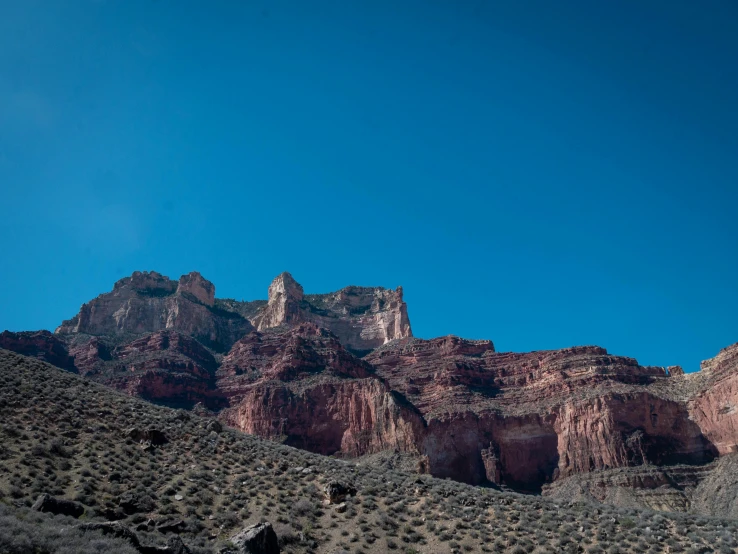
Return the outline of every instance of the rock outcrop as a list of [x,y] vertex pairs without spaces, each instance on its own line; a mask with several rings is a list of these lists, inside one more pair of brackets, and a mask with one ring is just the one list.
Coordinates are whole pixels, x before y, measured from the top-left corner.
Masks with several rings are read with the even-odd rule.
[[702,463],[712,459],[714,452],[697,425],[690,421],[685,405],[650,392],[650,385],[670,379],[663,368],[639,366],[635,360],[611,355],[598,346],[526,353],[496,353],[490,341],[468,341],[452,336],[428,341],[416,339],[395,342],[378,349],[366,358],[390,384],[392,389],[401,392],[423,415],[427,428],[419,450],[426,459],[429,473],[477,483],[486,482],[536,489],[546,482],[575,473],[649,463]]
[[289,273],[281,273],[269,286],[269,301],[251,320],[259,331],[287,324],[310,321],[336,334],[346,348],[359,354],[363,354],[392,340],[410,337],[412,333],[401,286],[393,290],[376,287],[347,287],[334,293],[305,295],[302,286],[297,283]]
[[660,467],[652,465],[644,465],[597,471],[569,476],[544,486],[542,495],[565,501],[582,501],[594,503],[601,503],[633,508],[643,508],[660,511],[683,512],[692,510],[710,513],[694,506],[695,498],[702,494],[702,483],[706,481],[715,470],[715,466],[709,464],[700,466],[689,466],[681,465]]
[[223,359],[217,374],[220,389],[227,390],[261,380],[290,381],[318,373],[327,373],[337,376],[351,378],[364,378],[374,373],[372,366],[349,353],[332,333],[311,323],[302,323],[290,329],[272,330],[261,332],[253,332],[240,339]]
[[78,518],[84,514],[84,506],[77,502],[65,499],[56,498],[46,493],[42,493],[30,508],[36,511],[50,513],[57,515],[66,515],[74,518]]
[[706,468],[704,475],[696,489],[691,493],[691,507],[693,511],[716,517],[723,517],[738,518],[738,454],[732,453],[720,458]]
[[215,374],[218,365],[214,356],[201,344],[191,337],[175,331],[164,330],[155,332],[116,346],[106,343],[100,337],[76,336],[70,350],[76,366],[81,373],[97,381],[132,395],[178,407],[191,407],[198,403],[214,408],[223,406],[221,395],[216,391]]
[[277,536],[270,523],[260,523],[249,526],[230,538],[230,542],[236,547],[239,554],[279,554],[280,551]]
[[312,324],[302,324],[292,329],[254,332],[240,340],[226,357],[217,373],[218,389],[228,398],[229,407],[219,414],[224,422],[245,432],[284,441],[288,444],[323,454],[341,453],[354,456],[390,449],[414,451],[423,426],[421,417],[400,395],[390,390],[386,383],[375,376],[370,365],[358,359],[345,350],[335,335]]
[[73,357],[69,354],[66,344],[48,331],[43,330],[32,332],[15,332],[5,331],[0,334],[0,348],[10,350],[23,355],[40,359],[67,371],[77,372]]
[[720,455],[738,451],[738,342],[720,351],[717,356],[702,363],[700,373],[682,375],[681,379],[691,383],[693,391],[688,401],[690,417],[697,423],[708,440],[713,443]]
[[233,343],[254,328],[248,320],[237,313],[215,309],[213,284],[201,277],[199,273],[191,273],[180,278],[179,283],[155,272],[135,272],[130,276],[116,282],[112,292],[103,294],[83,305],[78,315],[62,323],[54,332],[58,335],[83,333],[87,335],[126,338],[162,330],[175,330],[193,337],[206,346],[217,351],[227,351]]
[[287,324],[305,320],[301,309],[304,299],[303,287],[297,283],[289,273],[285,272],[275,278],[268,288],[268,304],[251,320],[259,331]]

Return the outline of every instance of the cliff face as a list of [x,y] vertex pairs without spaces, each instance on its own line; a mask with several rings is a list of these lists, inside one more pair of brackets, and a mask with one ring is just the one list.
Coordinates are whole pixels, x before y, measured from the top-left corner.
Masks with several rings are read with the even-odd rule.
[[217,351],[226,351],[237,339],[254,328],[248,320],[236,313],[215,309],[214,304],[214,286],[197,273],[191,273],[180,278],[179,282],[171,280],[155,272],[135,272],[132,276],[116,281],[112,292],[103,294],[83,305],[78,315],[62,323],[54,332],[59,335],[79,333],[112,337],[132,336],[164,330],[175,330],[194,337],[205,345]]
[[296,282],[289,273],[285,272],[276,277],[269,287],[268,292],[268,304],[254,316],[251,321],[258,330],[263,330],[290,323],[294,323],[305,319],[302,313],[301,307],[304,297],[303,287]]
[[220,389],[237,391],[239,387],[262,380],[295,381],[318,374],[327,374],[347,378],[364,378],[373,374],[373,369],[370,365],[347,352],[336,336],[329,331],[310,323],[302,323],[292,328],[259,332],[255,331],[240,339],[223,359],[217,374]]
[[46,330],[33,332],[21,332],[17,333],[6,331],[0,334],[0,348],[13,351],[23,355],[40,359],[65,370],[77,373],[73,357],[69,355],[65,343]]
[[377,287],[347,287],[334,293],[305,295],[302,288],[289,273],[282,273],[270,284],[268,304],[250,319],[259,331],[287,324],[302,322],[312,322],[333,332],[346,348],[359,354],[367,352],[392,340],[410,337],[412,333],[401,286],[394,291]]
[[688,403],[690,417],[699,425],[707,439],[713,443],[720,455],[738,451],[738,343],[721,350],[716,357],[702,363],[700,372],[693,375],[686,375],[681,378],[694,381],[695,391]]
[[226,357],[217,373],[218,389],[226,395],[230,406],[219,415],[225,422],[248,433],[283,440],[288,444],[323,454],[341,453],[354,456],[394,449],[416,452],[418,439],[422,431],[422,418],[382,381],[375,376],[370,365],[358,359],[345,350],[335,335],[310,323],[304,323],[290,330],[254,332],[237,342]]
[[[180,407],[202,404],[231,426],[319,453],[358,456],[391,450],[416,463],[419,471],[473,483],[491,483],[532,491],[584,475],[591,476],[574,487],[582,494],[632,499],[666,478],[644,473],[608,482],[608,472],[680,464],[701,465],[738,449],[738,343],[723,350],[696,374],[684,374],[681,368],[641,367],[634,358],[610,355],[603,347],[589,346],[522,353],[497,352],[492,342],[448,336],[427,340],[413,338],[401,289],[347,287],[330,294],[310,295],[286,272],[269,286],[268,301],[241,302],[215,298],[215,286],[194,272],[173,281],[159,274],[138,272],[117,282],[112,290],[85,304],[78,315],[50,332],[0,334],[0,347],[37,357],[134,395]],[[682,496],[652,501],[674,506],[693,497]]]
[[545,482],[576,473],[648,463],[701,463],[712,459],[713,449],[696,424],[690,420],[684,404],[649,393],[649,386],[669,379],[663,368],[639,366],[635,360],[611,355],[600,347],[583,347],[528,353],[497,353],[489,341],[467,341],[453,336],[428,341],[417,339],[396,342],[376,350],[366,358],[395,390],[402,392],[422,413],[428,425],[421,452],[427,456],[431,473],[474,482],[490,481],[535,490]]
[[191,407],[198,402],[216,408],[223,405],[221,394],[215,389],[215,372],[218,364],[212,354],[193,338],[174,331],[163,330],[152,333],[127,343],[115,346],[107,345],[97,337],[82,338],[69,349],[80,372],[97,381],[132,395],[178,407]]
[[357,456],[395,449],[416,453],[418,437],[422,429],[422,419],[407,406],[378,379],[369,378],[349,381],[319,381],[298,391],[284,384],[258,383],[242,390],[237,403],[222,412],[221,417],[225,423],[246,432],[269,438],[281,440],[290,445],[326,455],[341,453],[351,456]]

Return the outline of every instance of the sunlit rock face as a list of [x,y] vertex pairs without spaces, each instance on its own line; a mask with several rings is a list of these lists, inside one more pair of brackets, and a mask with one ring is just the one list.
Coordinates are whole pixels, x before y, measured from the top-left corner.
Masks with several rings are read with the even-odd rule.
[[393,340],[411,337],[412,333],[402,288],[392,290],[379,287],[347,287],[333,293],[305,295],[302,286],[297,283],[289,273],[282,273],[270,284],[268,304],[250,319],[258,331],[303,321],[314,323],[333,332],[349,350],[362,354]]
[[80,333],[89,335],[126,338],[162,330],[175,330],[193,337],[216,351],[225,351],[242,336],[253,329],[251,323],[239,314],[214,308],[215,286],[197,273],[189,273],[176,282],[156,272],[135,272],[130,276],[116,282],[112,291],[103,294],[83,305],[78,315],[62,323],[54,332],[59,335]]
[[275,278],[268,288],[268,304],[251,321],[259,331],[290,323],[295,323],[304,320],[301,308],[304,297],[303,287],[297,283],[289,273],[285,272]]
[[688,404],[690,416],[700,427],[705,436],[715,447],[720,454],[738,452],[738,342],[720,351],[716,357],[702,362],[701,371],[695,374],[687,374],[682,378],[693,382],[693,392]]

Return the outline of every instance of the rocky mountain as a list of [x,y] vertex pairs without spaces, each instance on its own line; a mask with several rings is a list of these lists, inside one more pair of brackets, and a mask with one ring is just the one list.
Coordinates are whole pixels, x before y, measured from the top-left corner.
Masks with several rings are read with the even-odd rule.
[[247,302],[215,298],[215,287],[196,272],[174,281],[157,273],[137,273],[116,283],[113,290],[84,305],[77,316],[65,322],[54,332],[0,334],[0,347],[36,357],[132,395],[156,402],[212,414],[236,429],[322,454],[368,458],[384,453],[397,454],[417,472],[473,483],[548,494],[574,490],[589,500],[635,502],[636,491],[659,489],[672,499],[642,504],[687,510],[696,497],[681,493],[721,466],[711,461],[738,449],[738,344],[723,350],[696,373],[686,374],[679,368],[640,366],[635,359],[609,354],[603,347],[591,346],[522,353],[497,352],[492,342],[448,336],[426,340],[413,337],[401,289],[349,287],[327,294],[306,294],[289,273],[280,274],[269,287],[267,300]]
[[[662,514],[649,510],[597,505],[582,499],[532,496],[481,487],[322,456],[223,427],[211,417],[151,404],[35,359],[0,349],[0,552],[7,554],[88,554],[104,552],[134,554],[271,554],[425,552],[431,553],[478,552],[731,552],[738,548],[738,525],[734,519],[705,517],[709,512],[696,502],[692,514]],[[699,497],[715,493],[715,507],[727,510],[735,500],[735,487],[705,477]],[[325,342],[329,358],[333,339],[310,331],[314,346]],[[268,365],[260,365],[263,377],[269,372]]]

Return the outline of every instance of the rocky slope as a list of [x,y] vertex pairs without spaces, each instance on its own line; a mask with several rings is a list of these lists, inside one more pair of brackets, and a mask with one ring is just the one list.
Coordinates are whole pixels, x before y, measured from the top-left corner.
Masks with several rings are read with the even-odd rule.
[[[201,554],[254,551],[236,547],[237,537],[256,523],[271,522],[281,553],[350,552],[380,553],[410,551],[449,554],[455,552],[664,552],[730,552],[738,548],[736,521],[681,514],[662,515],[646,510],[627,510],[581,502],[528,496],[499,491],[328,458],[220,427],[213,419],[147,403],[34,359],[0,349],[0,550],[10,554],[120,552],[146,554]],[[54,505],[72,508],[67,515],[53,515]]]
[[[137,273],[116,283],[113,290],[84,305],[78,315],[51,333],[2,333],[0,347],[29,354],[131,394],[161,403],[184,407],[201,406],[238,429],[323,454],[366,457],[395,451],[421,472],[477,484],[491,484],[531,491],[572,476],[603,473],[619,468],[708,464],[714,457],[734,451],[738,442],[738,345],[727,348],[695,374],[686,374],[679,368],[648,367],[595,346],[523,353],[498,353],[491,341],[467,340],[452,336],[426,340],[413,338],[401,289],[349,287],[328,294],[308,296],[288,272],[280,275],[270,284],[267,301],[240,302],[215,298],[215,287],[195,272],[173,281],[157,273]],[[632,491],[639,480],[626,478]]]

